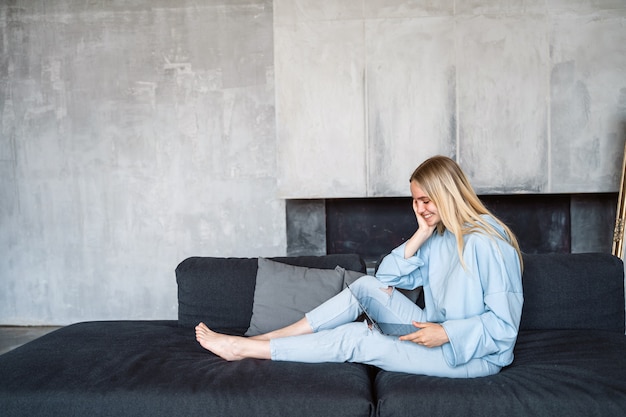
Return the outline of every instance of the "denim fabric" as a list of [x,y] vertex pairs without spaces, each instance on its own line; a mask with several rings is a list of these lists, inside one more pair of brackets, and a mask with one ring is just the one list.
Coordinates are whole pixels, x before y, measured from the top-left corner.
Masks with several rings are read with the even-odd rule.
[[[314,331],[312,334],[275,339],[270,342],[272,360],[315,363],[328,362],[357,362],[376,366],[384,370],[438,376],[462,378],[484,376],[497,373],[500,368],[480,359],[474,359],[463,365],[455,367],[450,366],[445,359],[442,348],[428,348],[411,342],[401,341],[396,337],[384,335],[375,330],[370,329],[366,322],[354,322],[361,312],[359,304],[349,290],[346,289],[306,315]],[[351,285],[352,290],[374,318],[382,322],[407,323],[413,320],[420,321],[423,317],[423,311],[400,292],[394,290],[391,296],[383,290],[387,287],[375,278],[370,276],[364,276]]]

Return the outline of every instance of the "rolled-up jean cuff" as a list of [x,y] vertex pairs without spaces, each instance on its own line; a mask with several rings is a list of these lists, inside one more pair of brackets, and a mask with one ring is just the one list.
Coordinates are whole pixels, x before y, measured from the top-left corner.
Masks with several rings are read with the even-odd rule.
[[306,314],[305,312],[305,317],[309,325],[313,331],[313,332],[317,332],[319,330],[319,326],[311,317],[308,311]]
[[275,346],[273,342],[273,339],[271,339],[269,343],[270,345],[270,359],[274,361],[278,360],[277,359],[275,351]]

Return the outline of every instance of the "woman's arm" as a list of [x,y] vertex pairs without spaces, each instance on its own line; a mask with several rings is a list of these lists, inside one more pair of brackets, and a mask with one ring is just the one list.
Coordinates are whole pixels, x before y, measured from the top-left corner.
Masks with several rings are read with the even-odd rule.
[[414,289],[422,284],[422,277],[419,268],[425,265],[425,260],[428,256],[427,251],[422,251],[421,256],[417,255],[418,250],[422,249],[427,241],[431,237],[436,226],[429,226],[423,217],[418,213],[418,203],[413,199],[413,210],[418,224],[418,228],[414,234],[404,243],[396,248],[388,255],[383,260],[379,266],[376,275],[377,278],[391,287],[397,287],[405,289]]
[[406,242],[396,248],[381,261],[376,273],[376,278],[383,283],[391,287],[396,287],[406,289],[414,289],[421,285],[423,281],[420,269],[425,263],[420,256],[415,255],[407,259],[404,257]]

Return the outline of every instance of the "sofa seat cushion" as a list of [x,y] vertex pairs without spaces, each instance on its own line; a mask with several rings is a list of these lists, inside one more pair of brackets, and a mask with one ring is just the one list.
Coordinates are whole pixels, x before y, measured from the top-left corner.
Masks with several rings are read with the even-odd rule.
[[524,331],[519,334],[514,362],[496,375],[473,379],[457,379],[439,378],[381,371],[376,378],[375,387],[378,397],[379,414],[386,416],[406,416],[409,404],[412,414],[434,416],[466,415],[475,417],[486,416],[588,416],[611,416],[626,415],[626,336],[608,331],[586,331],[563,330],[559,331]]
[[120,321],[116,322],[86,322],[65,327],[0,356],[0,413],[3,417],[18,416],[197,416],[201,415],[234,416],[293,415],[293,410],[304,416],[336,415],[341,416],[369,416],[373,410],[370,369],[360,364],[303,364],[254,360],[227,362],[202,349],[195,340],[194,330],[179,327],[176,321]]

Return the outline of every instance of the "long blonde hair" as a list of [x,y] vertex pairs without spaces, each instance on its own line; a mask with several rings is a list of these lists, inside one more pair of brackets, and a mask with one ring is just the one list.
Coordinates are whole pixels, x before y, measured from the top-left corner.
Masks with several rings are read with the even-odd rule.
[[[410,181],[415,181],[435,204],[442,220],[437,226],[437,231],[442,234],[447,228],[456,238],[460,261],[464,264],[462,255],[464,244],[463,235],[470,233],[480,231],[492,237],[507,240],[517,252],[521,266],[523,265],[522,254],[517,240],[510,228],[492,214],[479,199],[460,166],[453,159],[439,155],[428,159],[418,166],[411,176]],[[506,236],[502,236],[496,228],[481,218],[481,215],[490,215],[502,228]]]

